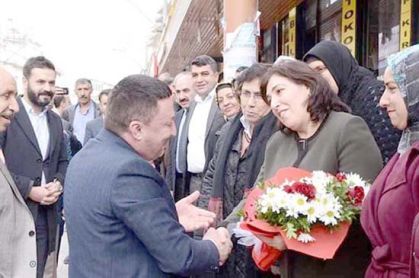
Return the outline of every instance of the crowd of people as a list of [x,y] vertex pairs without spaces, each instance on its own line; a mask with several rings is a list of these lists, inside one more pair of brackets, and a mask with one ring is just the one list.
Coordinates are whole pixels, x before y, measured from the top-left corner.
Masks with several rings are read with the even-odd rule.
[[[419,45],[412,46],[389,57],[382,81],[366,68],[360,66],[345,46],[333,41],[322,41],[306,53],[301,61],[282,56],[272,65],[258,63],[238,69],[233,80],[223,80],[215,60],[206,54],[194,58],[189,67],[172,78],[166,74],[157,79],[143,75],[128,75],[111,89],[100,92],[98,105],[92,98],[93,87],[90,79],[80,78],[75,83],[76,105],[71,105],[68,95],[55,86],[56,71],[53,63],[43,56],[30,58],[23,67],[23,96],[17,96],[16,82],[4,68],[0,68],[0,230],[0,277],[54,277],[64,223],[67,227],[69,246],[69,277],[271,277],[275,274],[284,277],[419,277]],[[356,173],[372,184],[362,207],[360,219],[353,221],[347,236],[333,259],[324,261],[287,249],[281,236],[257,238],[283,252],[272,271],[262,272],[253,262],[250,247],[242,246],[230,229],[239,223],[247,192],[260,182],[269,179],[281,168],[292,166],[310,171],[321,170],[334,175],[340,172]]]

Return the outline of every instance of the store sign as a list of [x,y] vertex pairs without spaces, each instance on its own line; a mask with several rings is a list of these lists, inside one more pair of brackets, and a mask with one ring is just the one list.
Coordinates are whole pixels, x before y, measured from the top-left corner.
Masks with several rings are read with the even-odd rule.
[[289,50],[288,55],[295,58],[296,54],[296,7],[295,7],[289,11]]
[[341,42],[348,47],[354,57],[355,57],[356,53],[356,0],[344,0],[342,3],[342,26],[341,31],[342,35],[341,38]]
[[412,3],[411,5],[412,0],[401,0],[401,7],[400,28],[400,50],[401,50],[410,46],[411,38],[411,26],[412,16],[411,9]]

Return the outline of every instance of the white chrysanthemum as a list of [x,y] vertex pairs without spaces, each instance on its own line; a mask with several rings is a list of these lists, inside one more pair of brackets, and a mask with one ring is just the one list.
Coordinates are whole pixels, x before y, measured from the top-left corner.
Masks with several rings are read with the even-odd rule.
[[360,175],[352,173],[348,174],[344,174],[346,175],[346,179],[350,187],[351,186],[361,186],[365,188],[366,184],[364,180],[362,179]]
[[292,194],[288,194],[288,196],[290,196],[289,202],[288,209],[293,211],[293,214],[297,213],[305,214],[307,209],[308,202],[307,201],[307,197],[304,195],[299,193],[296,193]]
[[283,191],[277,188],[273,187],[273,188],[269,187],[268,189],[267,187],[266,193],[260,196],[258,204],[260,209],[261,214],[262,213],[266,213],[270,209],[275,212],[279,212],[280,207],[279,206],[283,201],[281,197]]
[[309,234],[307,233],[300,233],[297,238],[298,241],[305,243],[314,242],[315,240],[316,239]]
[[320,193],[324,193],[326,189],[327,184],[331,182],[334,179],[326,173],[322,171],[313,171],[312,173],[312,177],[308,179],[306,179],[306,181],[312,184],[313,184],[316,189],[316,192]]
[[320,221],[324,223],[326,225],[332,225],[334,226],[338,224],[337,220],[340,216],[339,213],[331,208],[328,208],[320,218]]
[[326,193],[322,194],[318,194],[316,197],[315,202],[322,208],[328,207],[332,206],[332,203],[334,200],[335,199],[333,194],[329,193]]
[[319,218],[325,225],[336,225],[341,216],[341,212],[342,206],[339,201],[337,197],[330,193],[328,193],[321,196],[320,197],[317,203],[319,207],[319,213],[321,214]]
[[258,206],[261,213],[267,213],[269,209],[269,199],[264,196],[261,196],[261,197],[258,202]]
[[285,192],[281,190],[279,190],[275,195],[272,205],[272,211],[279,213],[280,210],[282,209],[286,209],[289,205],[289,195]]
[[305,214],[309,223],[315,223],[322,214],[320,209],[318,203],[314,202],[308,202],[306,212],[305,210]]

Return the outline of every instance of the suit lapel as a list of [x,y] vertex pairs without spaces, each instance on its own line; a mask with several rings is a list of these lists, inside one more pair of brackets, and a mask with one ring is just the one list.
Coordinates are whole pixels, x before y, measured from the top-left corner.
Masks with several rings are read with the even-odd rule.
[[215,101],[213,101],[211,105],[210,111],[209,114],[207,121],[206,128],[205,138],[207,138],[208,135],[215,117],[218,111],[218,109],[217,105]]
[[21,128],[23,132],[27,137],[31,143],[35,148],[40,155],[41,153],[37,140],[33,127],[30,121],[29,117],[23,104],[21,99],[18,99],[18,102],[20,111],[16,114],[15,119],[18,124]]
[[49,137],[48,150],[47,152],[50,158],[51,157],[54,150],[55,144],[59,138],[57,137],[61,134],[57,134],[57,129],[55,121],[53,121],[53,118],[51,114],[52,113],[49,109],[49,111],[47,111],[47,117],[49,132]]

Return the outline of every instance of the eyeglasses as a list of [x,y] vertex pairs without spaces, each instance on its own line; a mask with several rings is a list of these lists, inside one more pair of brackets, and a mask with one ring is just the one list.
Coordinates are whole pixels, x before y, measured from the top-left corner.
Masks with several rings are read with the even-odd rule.
[[247,91],[243,91],[238,95],[240,95],[240,99],[243,101],[247,101],[252,97],[256,100],[263,100],[261,92],[253,92]]

